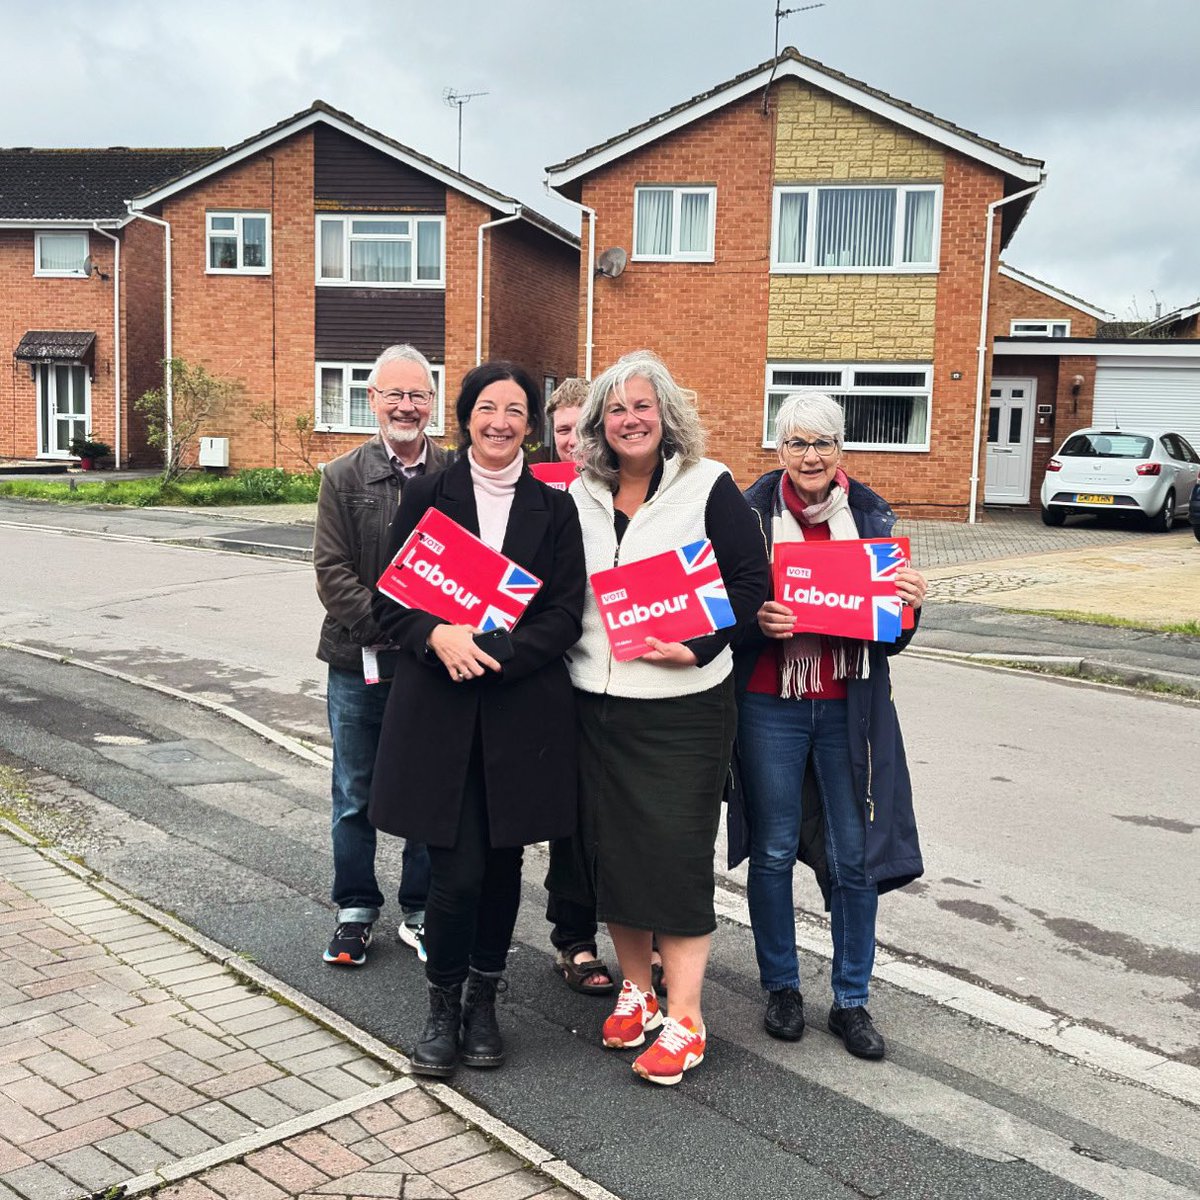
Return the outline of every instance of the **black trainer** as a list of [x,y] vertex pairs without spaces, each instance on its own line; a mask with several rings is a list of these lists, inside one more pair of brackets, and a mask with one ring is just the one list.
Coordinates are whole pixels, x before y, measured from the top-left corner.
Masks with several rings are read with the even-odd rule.
[[344,922],[337,926],[335,933],[323,955],[324,961],[333,965],[360,966],[366,962],[366,952],[371,942],[372,934],[372,924],[363,922]]
[[461,987],[443,988],[431,984],[428,989],[430,1010],[423,1032],[411,1056],[411,1069],[416,1074],[445,1077],[453,1073],[459,1061],[460,1027],[462,1016]]
[[802,1037],[805,1027],[802,993],[798,989],[785,988],[769,992],[764,1024],[767,1033],[774,1038],[787,1041],[797,1041]]
[[462,1022],[461,1060],[464,1065],[479,1068],[498,1067],[504,1063],[506,1055],[503,1041],[496,1018],[495,1003],[497,992],[507,989],[506,981],[498,976],[480,974],[472,969],[469,974],[463,1007]]
[[885,1041],[875,1028],[866,1007],[839,1008],[835,1006],[830,1009],[828,1023],[830,1033],[841,1038],[846,1048],[851,1054],[864,1059],[877,1060],[884,1058],[886,1048]]

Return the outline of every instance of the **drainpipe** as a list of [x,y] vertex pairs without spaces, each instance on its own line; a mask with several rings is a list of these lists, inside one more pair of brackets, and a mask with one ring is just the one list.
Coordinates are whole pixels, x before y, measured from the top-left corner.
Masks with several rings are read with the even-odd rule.
[[478,228],[476,328],[476,355],[475,366],[482,362],[482,330],[483,308],[484,270],[484,231],[491,228],[519,219],[522,213],[522,206],[518,203],[513,214],[480,224]]
[[596,210],[562,195],[552,189],[547,178],[544,184],[547,194],[571,206],[588,217],[588,232],[589,254],[587,277],[585,364],[584,378],[590,383],[592,378],[594,295],[595,265],[595,226]]
[[985,357],[988,347],[988,330],[992,251],[994,236],[995,214],[1000,207],[1037,192],[1044,186],[1044,180],[1036,185],[1000,199],[989,204],[987,214],[987,230],[984,263],[979,340],[977,351],[977,376],[973,440],[972,472],[970,477],[969,524],[977,524],[977,510],[979,483],[979,458],[981,445]]
[[174,436],[173,423],[173,373],[171,365],[173,357],[171,227],[167,221],[134,209],[132,201],[125,201],[131,218],[139,218],[163,228],[165,232],[165,259],[164,309],[165,389],[166,460],[169,464],[173,451]]
[[112,241],[114,245],[113,335],[114,339],[114,408],[115,430],[114,447],[115,469],[119,470],[121,466],[122,444],[121,340],[120,333],[120,292],[121,242],[120,238],[101,229],[97,223],[93,223],[93,230]]

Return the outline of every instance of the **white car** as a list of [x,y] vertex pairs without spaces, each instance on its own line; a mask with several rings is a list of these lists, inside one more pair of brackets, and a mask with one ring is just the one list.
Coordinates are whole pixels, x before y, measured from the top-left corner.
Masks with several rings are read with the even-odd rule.
[[1092,427],[1072,433],[1048,462],[1041,490],[1041,513],[1044,524],[1060,527],[1071,512],[1141,512],[1156,531],[1169,531],[1176,517],[1186,515],[1189,497],[1200,476],[1200,457],[1186,439],[1174,432],[1150,429],[1125,429]]

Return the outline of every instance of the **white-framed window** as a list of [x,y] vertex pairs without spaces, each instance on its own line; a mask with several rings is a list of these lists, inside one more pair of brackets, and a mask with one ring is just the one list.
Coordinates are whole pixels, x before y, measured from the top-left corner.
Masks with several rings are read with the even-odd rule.
[[853,273],[930,272],[938,267],[942,196],[941,185],[832,185],[828,186],[778,186],[774,189],[771,266],[774,272],[849,272]]
[[445,217],[376,213],[365,215],[318,216],[316,224],[317,248],[317,284],[326,285],[389,287],[445,288]]
[[40,231],[35,233],[34,275],[40,277],[85,277],[84,263],[89,255],[89,233],[85,231]]
[[1070,337],[1071,322],[1067,320],[1011,320],[1010,325],[1010,336],[1066,338]]
[[270,214],[266,212],[226,212],[206,212],[207,273],[224,274],[269,274],[271,269],[271,227]]
[[633,259],[647,261],[714,261],[716,188],[711,186],[647,186],[635,187]]
[[932,364],[860,363],[856,364],[770,363],[767,368],[763,446],[775,447],[775,419],[784,401],[794,394],[807,391],[825,392],[842,405],[846,423],[846,450],[928,451],[929,447]]
[[[373,433],[380,427],[370,406],[367,382],[373,364],[326,362],[317,362],[316,367],[316,398],[315,427],[318,432],[351,433]],[[444,417],[444,368],[439,365],[431,365],[435,394],[426,434],[439,437],[445,432]]]

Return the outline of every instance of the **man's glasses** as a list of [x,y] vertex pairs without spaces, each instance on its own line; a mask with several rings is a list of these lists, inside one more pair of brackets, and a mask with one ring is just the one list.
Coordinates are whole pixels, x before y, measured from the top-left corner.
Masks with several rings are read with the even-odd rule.
[[812,447],[820,457],[828,457],[834,454],[838,449],[838,442],[831,438],[819,438],[813,441],[809,441],[799,438],[793,438],[785,441],[782,446],[792,455],[801,457]]
[[421,408],[429,406],[433,399],[433,393],[426,390],[393,390],[383,391],[374,387],[375,392],[382,400],[391,405],[398,405],[407,399],[414,407]]

